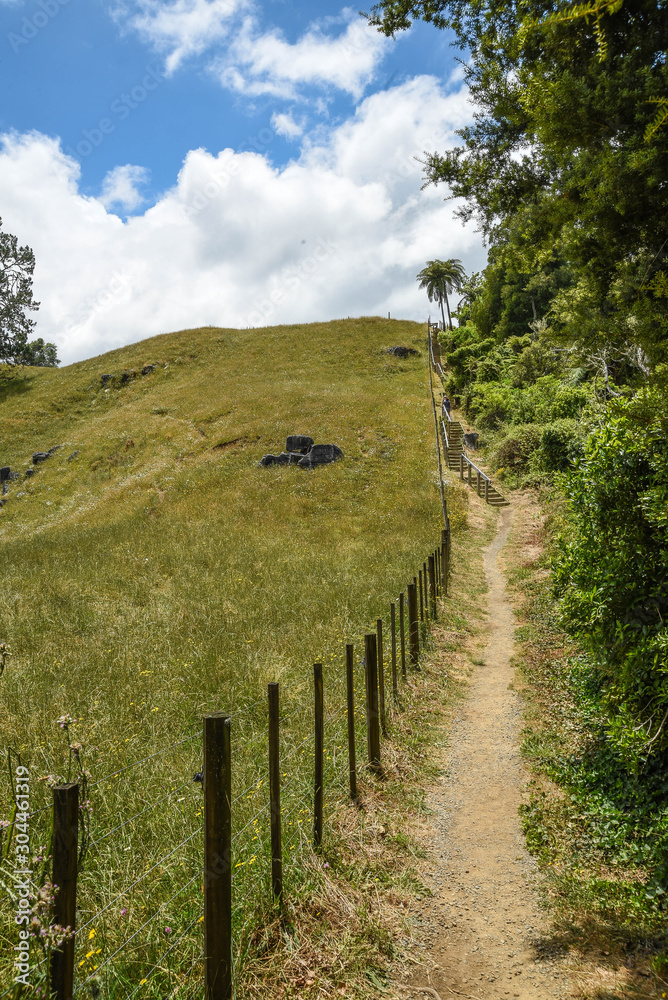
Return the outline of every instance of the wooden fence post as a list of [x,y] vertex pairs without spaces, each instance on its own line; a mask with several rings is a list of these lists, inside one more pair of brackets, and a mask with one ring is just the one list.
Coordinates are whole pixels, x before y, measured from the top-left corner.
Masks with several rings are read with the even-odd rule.
[[429,565],[429,587],[431,603],[431,617],[436,620],[437,609],[436,608],[436,581],[435,558],[433,554],[428,557]]
[[354,648],[352,644],[346,644],[347,706],[348,747],[349,763],[349,775],[350,797],[354,802],[357,798],[356,767],[355,732],[354,707],[354,681],[353,658]]
[[485,478],[485,502],[489,504],[489,486],[490,484],[489,479]]
[[422,573],[423,573],[424,591],[424,597],[425,619],[428,619],[430,616],[429,604],[428,591],[428,581],[427,564],[426,560],[423,564],[423,568]]
[[396,705],[398,699],[397,661],[396,625],[396,614],[395,603],[391,602],[390,608],[391,612],[391,647],[392,669],[393,696]]
[[323,686],[322,664],[317,662],[314,667],[315,721],[315,755],[314,778],[314,847],[319,850],[322,840],[323,818],[323,782],[324,760],[324,719]]
[[408,584],[408,606],[409,628],[409,645],[411,666],[417,667],[419,662],[419,626],[417,600],[417,589],[415,583]]
[[383,627],[382,618],[377,619],[377,653],[378,675],[379,699],[379,710],[382,735],[387,736],[385,701],[384,666],[383,633]]
[[365,665],[367,736],[368,760],[371,770],[380,771],[380,736],[378,702],[378,687],[376,637],[375,633],[365,634]]
[[399,596],[400,637],[401,661],[401,666],[402,678],[406,681],[406,654],[405,631],[404,592],[401,592]]
[[449,566],[448,545],[448,534],[447,529],[442,529],[441,556],[441,569],[442,591],[444,597],[447,597],[448,593],[448,570]]
[[463,454],[460,454],[460,480],[464,482],[464,461]]
[[72,1000],[74,984],[74,963],[76,908],[78,861],[79,785],[75,783],[53,786],[53,846],[52,879],[55,897],[54,908],[54,924],[69,929],[70,933],[58,949],[52,952],[50,965],[51,993],[57,1000]]
[[270,804],[271,858],[271,870],[272,892],[278,902],[279,910],[282,906],[283,888],[280,788],[279,731],[279,685],[275,681],[268,684],[269,732],[269,782]]
[[232,994],[231,819],[231,718],[223,713],[215,713],[204,717],[203,723],[204,763],[204,925],[205,985],[206,1000],[231,1000]]
[[418,572],[419,580],[419,609],[420,621],[424,621],[423,589],[422,572],[421,568]]

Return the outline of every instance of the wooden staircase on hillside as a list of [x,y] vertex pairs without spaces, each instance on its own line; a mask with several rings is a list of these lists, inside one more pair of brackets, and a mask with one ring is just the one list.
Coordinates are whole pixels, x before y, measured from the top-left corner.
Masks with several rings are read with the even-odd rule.
[[463,449],[463,428],[458,420],[441,420],[444,449],[448,469],[458,472],[461,481],[466,481],[470,487],[476,490],[477,494],[489,504],[496,507],[508,506],[510,502],[494,487],[490,478],[476,465],[468,458]]
[[[458,472],[461,481],[466,481],[471,488],[475,488],[478,495],[491,505],[498,507],[511,505],[509,501],[493,486],[491,479],[468,458],[464,451],[463,440],[464,432],[460,422],[452,419],[448,413],[441,421],[441,428],[446,464],[449,469]],[[445,376],[437,333],[437,328],[428,323],[428,335],[430,359],[431,366],[438,376],[442,383]]]

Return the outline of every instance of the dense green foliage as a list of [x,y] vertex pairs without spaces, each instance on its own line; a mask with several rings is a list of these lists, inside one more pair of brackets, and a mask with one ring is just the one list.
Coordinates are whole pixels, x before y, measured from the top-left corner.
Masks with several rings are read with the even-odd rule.
[[[446,153],[427,151],[425,163],[428,180],[447,184],[452,194],[464,198],[463,218],[476,218],[492,246],[492,266],[512,267],[527,279],[566,266],[572,270],[571,287],[560,295],[561,318],[568,332],[594,344],[637,344],[653,358],[663,357],[668,329],[668,187],[665,183],[668,155],[665,128],[654,128],[658,104],[668,91],[668,21],[663,0],[608,5],[597,34],[585,18],[553,17],[554,5],[548,0],[530,0],[518,6],[503,0],[384,0],[374,6],[371,20],[388,34],[405,28],[420,18],[454,30],[458,45],[470,54],[465,64],[467,82],[478,110],[473,124],[458,131],[463,143]],[[585,317],[590,329],[578,328]]]
[[559,606],[550,592],[549,581],[523,566],[515,571],[515,582],[523,593],[518,637],[522,642],[519,663],[528,698],[524,753],[535,769],[551,780],[531,782],[529,801],[520,809],[529,846],[542,862],[552,898],[569,928],[580,927],[580,938],[607,948],[621,945],[626,952],[665,947],[664,889],[668,872],[668,779],[662,766],[645,767],[640,775],[629,766],[623,752],[610,738],[606,712],[601,708],[601,676],[593,669],[589,654],[573,654],[560,622]]
[[567,626],[589,650],[599,677],[601,696],[608,710],[610,739],[626,757],[633,771],[653,759],[652,767],[660,766],[668,749],[668,493],[668,425],[664,394],[658,390],[639,392],[632,401],[613,405],[604,426],[590,437],[576,474],[569,477],[565,487],[570,509],[568,535],[561,538],[555,565],[556,584]]
[[583,445],[583,415],[589,420],[607,394],[595,371],[583,365],[582,360],[576,353],[555,346],[548,335],[514,335],[498,342],[492,337],[487,337],[470,321],[465,325],[440,335],[444,358],[448,368],[446,390],[476,424],[486,432],[485,440],[492,445],[490,457],[497,474],[512,485],[544,478],[546,474],[566,469],[580,453]]

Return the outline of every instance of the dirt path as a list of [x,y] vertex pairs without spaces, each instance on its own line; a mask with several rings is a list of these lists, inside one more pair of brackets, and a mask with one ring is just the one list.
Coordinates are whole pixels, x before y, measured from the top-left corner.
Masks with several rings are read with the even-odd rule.
[[533,882],[536,876],[535,866],[524,845],[517,812],[524,776],[519,755],[521,719],[518,699],[511,688],[514,618],[497,558],[507,539],[516,513],[511,506],[501,511],[497,534],[484,556],[484,570],[488,587],[489,636],[487,646],[471,680],[469,692],[452,727],[445,762],[447,775],[432,795],[434,850],[427,879],[434,896],[421,902],[416,917],[422,923],[425,970],[414,977],[407,991],[417,996],[417,986],[432,986],[443,1000],[455,996],[487,1000],[505,1000],[510,997],[526,1000],[551,1000],[582,995],[571,979],[573,970],[560,960],[558,950],[550,943],[547,916],[540,910]]

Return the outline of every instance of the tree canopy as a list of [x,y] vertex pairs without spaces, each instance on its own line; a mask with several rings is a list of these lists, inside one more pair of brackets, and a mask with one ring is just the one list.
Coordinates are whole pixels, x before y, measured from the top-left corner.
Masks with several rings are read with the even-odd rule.
[[55,345],[44,342],[42,338],[32,341],[28,339],[35,326],[35,321],[26,314],[38,309],[40,304],[33,299],[32,281],[35,264],[34,252],[27,246],[19,247],[17,237],[9,233],[0,231],[0,363],[12,365],[27,365],[54,366],[58,364]]
[[[639,344],[655,362],[665,357],[668,342],[668,129],[660,124],[666,116],[668,28],[664,0],[639,0],[631,4],[613,0],[556,9],[551,0],[526,0],[520,5],[503,0],[381,0],[367,17],[388,35],[420,19],[454,31],[457,45],[466,52],[465,75],[476,110],[473,124],[458,131],[462,142],[451,151],[427,151],[424,159],[427,180],[448,185],[451,195],[464,199],[459,213],[464,220],[475,218],[492,248],[495,264],[529,276],[547,268],[569,267],[574,273],[570,294],[560,296],[597,320],[601,340]],[[577,315],[568,332],[577,337]]]
[[456,259],[443,260],[431,260],[417,275],[420,288],[425,288],[430,301],[437,301],[441,309],[443,325],[445,330],[445,315],[443,311],[443,303],[445,302],[448,314],[448,325],[452,331],[452,322],[448,296],[454,291],[460,289],[466,277],[461,260]]

